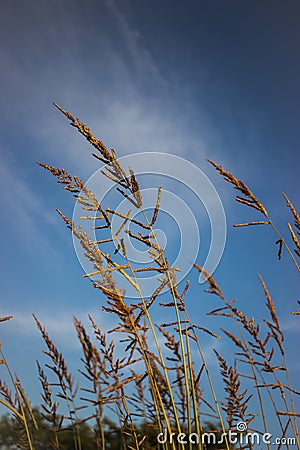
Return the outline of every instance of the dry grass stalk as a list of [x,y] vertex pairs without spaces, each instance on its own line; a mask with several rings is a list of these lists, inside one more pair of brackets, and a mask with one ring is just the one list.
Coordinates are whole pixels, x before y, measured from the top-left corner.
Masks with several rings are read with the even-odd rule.
[[[12,388],[11,389],[5,381],[0,380],[0,403],[8,409],[12,413],[14,420],[17,425],[19,443],[23,448],[27,448],[30,450],[34,450],[33,442],[30,427],[31,422],[36,429],[37,425],[30,402],[16,374],[14,376],[9,366],[2,349],[2,343],[0,340],[0,365],[5,368]],[[12,316],[2,317],[2,322],[9,320],[13,317]]]
[[81,450],[81,441],[79,433],[76,426],[79,421],[77,414],[78,409],[75,404],[75,400],[77,395],[79,386],[74,384],[74,376],[69,370],[63,355],[58,350],[45,329],[34,314],[33,315],[34,319],[45,343],[48,349],[48,350],[43,352],[50,358],[52,365],[46,364],[46,367],[54,373],[60,389],[56,396],[65,401],[69,415],[65,418],[70,421],[72,430],[73,430],[75,450]]
[[300,229],[300,217],[294,206],[290,200],[284,192],[283,195],[287,203],[287,205],[291,211],[293,216],[294,216],[294,223],[299,235]]
[[237,201],[246,205],[259,211],[268,219],[268,214],[263,204],[259,201],[248,187],[244,182],[236,178],[234,175],[227,171],[221,166],[211,160],[207,159],[209,163],[213,165],[219,172],[223,176],[225,180],[234,185],[234,188],[241,192],[244,197],[237,196],[236,199]]
[[[281,260],[282,249],[285,247],[298,271],[299,273],[300,269],[299,265],[293,253],[280,232],[275,226],[262,202],[259,201],[245,183],[237,178],[232,174],[216,163],[208,159],[208,162],[214,166],[224,178],[225,180],[234,185],[234,188],[241,192],[244,197],[236,196],[236,200],[239,202],[257,210],[263,214],[267,220],[265,221],[255,221],[242,224],[237,224],[234,226],[243,227],[261,224],[269,224],[277,235],[279,239],[275,243],[279,244],[278,257]],[[299,216],[293,205],[285,194],[283,194],[294,217],[295,221],[295,225],[299,233]],[[292,239],[296,246],[296,253],[299,258],[299,250],[298,246],[299,242],[294,232],[291,232]]]
[[50,426],[46,428],[50,435],[50,441],[54,449],[59,449],[59,433],[62,429],[62,425],[64,418],[63,416],[58,414],[59,403],[53,399],[53,393],[48,380],[47,376],[45,372],[37,360],[38,373],[43,392],[42,392],[41,396],[42,401],[41,404],[41,413],[44,418],[49,425]]
[[227,416],[227,420],[229,429],[234,429],[234,425],[241,420],[249,424],[249,416],[247,413],[248,404],[253,395],[253,394],[247,396],[247,388],[241,392],[240,388],[241,384],[240,379],[236,366],[228,366],[224,358],[215,349],[215,353],[218,359],[220,367],[220,372],[223,378],[226,394],[227,392],[226,402],[222,402],[224,411],[226,411]]

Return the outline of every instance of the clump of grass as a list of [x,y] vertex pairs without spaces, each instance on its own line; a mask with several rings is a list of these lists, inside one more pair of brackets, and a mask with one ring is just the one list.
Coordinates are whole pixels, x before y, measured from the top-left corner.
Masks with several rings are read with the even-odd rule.
[[[100,203],[95,194],[88,189],[84,182],[64,169],[38,162],[40,166],[52,174],[63,187],[75,197],[85,214],[82,218],[92,224],[91,229],[103,234],[100,239],[94,240],[61,211],[57,210],[66,225],[78,240],[92,266],[92,271],[83,277],[92,279],[92,285],[107,299],[102,310],[114,317],[114,326],[107,331],[102,330],[90,315],[91,336],[81,321],[74,317],[73,321],[82,352],[81,365],[76,376],[70,371],[64,357],[35,315],[34,319],[46,346],[45,353],[50,361],[43,366],[38,362],[38,373],[42,388],[41,409],[52,448],[61,449],[61,437],[66,430],[72,430],[75,450],[85,449],[80,433],[82,423],[92,423],[95,448],[106,449],[111,441],[106,431],[107,416],[115,415],[117,424],[113,433],[120,433],[120,447],[134,450],[156,448],[170,449],[197,448],[202,450],[208,446],[199,439],[195,444],[172,441],[160,444],[151,441],[151,435],[167,432],[169,436],[183,434],[202,436],[209,420],[215,423],[217,436],[224,435],[222,446],[228,450],[233,446],[227,437],[227,431],[234,430],[238,421],[246,421],[250,430],[267,433],[269,429],[264,398],[267,393],[283,438],[292,430],[300,450],[294,396],[299,394],[292,388],[284,346],[284,337],[272,298],[261,276],[260,280],[269,316],[261,325],[253,318],[249,319],[233,300],[227,300],[215,279],[197,263],[194,268],[204,275],[207,285],[206,291],[222,304],[207,314],[234,323],[235,332],[230,324],[220,328],[222,335],[236,350],[233,363],[229,362],[218,351],[212,352],[219,364],[220,376],[225,388],[225,397],[217,398],[215,374],[211,374],[202,346],[202,333],[207,334],[216,340],[220,339],[219,330],[209,330],[204,323],[194,323],[189,314],[185,298],[188,294],[189,281],[181,293],[177,281],[178,268],[170,266],[164,250],[159,244],[154,228],[159,215],[162,187],[157,187],[157,198],[150,218],[144,210],[142,192],[133,168],[123,169],[114,150],[109,150],[103,142],[95,137],[86,125],[59,106],[55,105],[92,147],[94,158],[106,164],[101,174],[113,181],[119,194],[130,202],[131,210],[124,214]],[[295,251],[292,251],[272,221],[265,207],[243,182],[214,162],[209,161],[243,196],[237,195],[237,201],[261,213],[265,220],[239,224],[235,226],[270,225],[278,236],[279,258],[284,246],[298,270],[300,220],[295,208],[284,193],[285,199],[294,219],[294,227],[288,222],[288,228]],[[33,412],[20,384],[12,375],[3,356],[3,363],[9,372],[16,396],[16,401],[6,384],[0,383],[1,401],[21,422],[30,449],[34,448],[27,421],[34,420]],[[121,231],[128,233],[129,237],[143,245],[151,257],[151,265],[141,266],[129,260],[125,243],[121,237]],[[139,273],[148,271],[155,272],[159,284],[147,298],[139,282]],[[136,291],[137,301],[127,297],[124,287],[116,282],[116,272]],[[154,323],[152,312],[155,304],[164,318],[166,311],[173,314],[171,321]],[[118,230],[112,230],[112,220],[115,215],[123,220]],[[166,287],[168,299],[159,302],[158,297]],[[141,221],[133,217],[132,211],[140,213]],[[79,374],[82,382],[75,381]],[[252,448],[251,441],[245,447]]]

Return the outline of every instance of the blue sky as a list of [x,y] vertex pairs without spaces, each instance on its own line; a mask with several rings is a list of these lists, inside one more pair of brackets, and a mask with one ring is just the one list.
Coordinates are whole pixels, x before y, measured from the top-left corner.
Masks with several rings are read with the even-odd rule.
[[[299,206],[299,85],[300,73],[299,50],[299,5],[297,1],[171,1],[93,1],[45,0],[20,2],[12,0],[2,6],[0,22],[1,52],[1,134],[0,138],[1,202],[2,215],[1,228],[2,269],[1,274],[1,315],[14,314],[14,321],[1,325],[1,339],[12,366],[27,383],[30,396],[37,402],[34,360],[39,358],[42,345],[30,314],[35,312],[74,365],[79,349],[74,345],[71,318],[73,313],[83,319],[90,312],[102,323],[101,306],[104,300],[81,278],[82,270],[75,256],[71,238],[54,211],[57,206],[70,216],[75,203],[34,162],[41,161],[66,169],[86,180],[97,168],[97,162],[90,157],[89,148],[52,105],[53,100],[87,123],[98,136],[121,156],[136,152],[167,152],[187,159],[200,168],[214,184],[224,205],[228,225],[226,249],[215,275],[229,298],[239,298],[240,306],[251,316],[264,317],[264,300],[257,276],[260,272],[270,288],[285,330],[292,375],[296,383],[300,368],[296,343],[299,338],[299,321],[289,315],[296,307],[298,282],[296,270],[285,253],[281,262],[276,257],[275,237],[269,229],[233,229],[230,224],[260,217],[235,203],[233,191],[205,161],[206,157],[215,160],[247,183],[266,205],[275,222],[286,234],[286,221],[291,220],[281,195],[282,190]],[[217,304],[202,293],[202,287],[197,286],[191,291],[198,303],[191,302],[192,314],[196,321]],[[218,322],[212,324],[218,330]]]

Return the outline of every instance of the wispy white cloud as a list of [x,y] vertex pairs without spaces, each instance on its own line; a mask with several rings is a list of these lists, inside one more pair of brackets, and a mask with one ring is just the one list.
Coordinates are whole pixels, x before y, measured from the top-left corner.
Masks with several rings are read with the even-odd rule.
[[3,194],[1,197],[0,202],[1,208],[3,212],[3,217],[8,219],[12,227],[15,226],[15,228],[20,230],[20,223],[22,227],[22,232],[36,233],[37,220],[42,220],[49,225],[53,225],[54,223],[53,219],[47,210],[39,197],[29,186],[28,181],[24,180],[22,176],[22,172],[17,164],[11,162],[4,156],[5,152],[4,148],[2,146],[0,156],[0,187]]
[[[61,262],[61,258],[60,251],[57,245],[53,245],[53,236],[60,237],[64,231],[56,216],[55,211],[49,210],[48,206],[39,193],[34,190],[36,184],[28,179],[29,175],[25,173],[21,170],[19,165],[14,162],[13,158],[9,157],[8,152],[0,154],[0,186],[2,194],[0,201],[0,206],[2,213],[2,231],[1,240],[4,248],[5,246],[4,257],[15,258],[15,264],[19,271],[18,276],[22,277],[22,271],[32,263],[32,268],[39,258],[45,262],[56,264]],[[29,258],[18,260],[19,255],[14,246],[19,246],[23,254],[27,252]],[[7,242],[14,242],[14,245],[9,247]],[[33,280],[36,276],[32,273]],[[19,304],[19,300],[15,301]]]
[[[17,59],[5,54],[8,70],[6,83],[23,91],[22,101],[13,102],[12,106],[16,116],[22,117],[24,123],[40,145],[40,154],[50,160],[61,160],[63,164],[69,162],[75,170],[80,168],[86,176],[95,166],[90,158],[85,157],[81,139],[75,132],[67,131],[65,121],[58,113],[51,111],[51,99],[56,101],[86,122],[108,145],[116,148],[118,154],[142,151],[163,151],[186,157],[198,163],[200,155],[206,156],[213,141],[214,151],[218,146],[218,132],[212,126],[206,114],[198,105],[196,110],[181,94],[182,89],[180,85],[168,89],[169,80],[163,77],[158,64],[139,38],[139,31],[132,26],[120,2],[106,1],[102,3],[112,16],[116,35],[114,39],[108,39],[103,28],[99,30],[101,39],[97,39],[97,54],[102,69],[97,76],[89,61],[86,65],[75,49],[81,48],[83,44],[81,38],[82,23],[77,31],[73,20],[65,21],[68,11],[61,5],[57,20],[43,30],[42,39],[33,41],[31,65],[25,65]],[[49,46],[49,51],[55,55],[55,64],[50,63],[44,52],[44,46]],[[195,129],[189,125],[189,117],[199,117],[199,126]],[[144,93],[144,81],[148,80],[154,95]],[[39,29],[35,23],[33,30],[36,34]],[[13,77],[13,84],[9,80],[10,72]]]
[[142,76],[145,76],[145,74],[155,82],[163,86],[167,86],[167,81],[163,77],[159,68],[152,55],[150,54],[149,49],[145,48],[141,43],[139,31],[131,26],[125,13],[115,0],[105,0],[106,7],[110,10],[115,22],[121,31],[134,66],[134,69],[139,71]]
[[[80,349],[80,344],[78,340],[73,322],[73,315],[86,327],[89,334],[93,334],[91,323],[87,316],[91,315],[97,324],[105,333],[116,325],[115,319],[110,315],[104,313],[99,310],[93,309],[85,311],[80,310],[71,312],[66,310],[60,310],[59,313],[54,309],[40,309],[36,315],[38,320],[45,329],[49,335],[60,349],[68,351],[71,349],[75,351]],[[5,310],[1,309],[1,315],[4,316],[12,315],[13,317],[9,323],[6,332],[14,336],[15,341],[22,341],[23,338],[29,338],[33,337],[38,340],[39,332],[34,319],[31,313],[27,311],[14,310],[14,308],[10,308],[9,312]]]
[[291,315],[291,314],[282,319],[280,323],[283,331],[289,333],[300,333],[299,321],[299,317],[296,315]]

